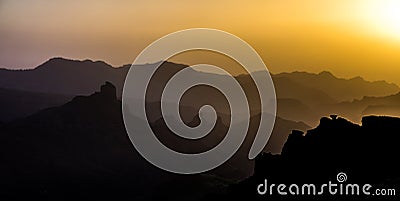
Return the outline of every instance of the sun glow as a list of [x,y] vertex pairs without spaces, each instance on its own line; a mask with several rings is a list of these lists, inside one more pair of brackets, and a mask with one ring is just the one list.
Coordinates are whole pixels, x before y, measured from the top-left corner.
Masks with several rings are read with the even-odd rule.
[[362,1],[365,3],[364,16],[366,19],[368,24],[372,25],[375,30],[379,32],[388,36],[394,37],[400,41],[400,0],[373,0],[371,1]]

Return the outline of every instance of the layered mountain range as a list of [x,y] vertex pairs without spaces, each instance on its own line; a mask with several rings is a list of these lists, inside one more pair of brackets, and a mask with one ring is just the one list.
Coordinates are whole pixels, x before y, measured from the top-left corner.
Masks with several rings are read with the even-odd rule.
[[[301,72],[272,74],[278,101],[278,116],[296,122],[300,121],[312,126],[317,125],[320,116],[336,113],[346,117],[355,122],[360,122],[362,114],[384,114],[388,112],[393,115],[398,115],[397,103],[390,102],[400,91],[399,86],[382,81],[366,81],[360,77],[349,79],[338,78],[328,72],[323,72],[316,74]],[[121,97],[123,84],[130,65],[126,65],[119,67],[113,67],[103,62],[86,60],[82,61],[59,58],[54,58],[33,69],[27,70],[14,70],[0,69],[0,92],[2,96],[0,109],[7,112],[0,116],[0,122],[6,122],[27,115],[44,108],[65,103],[76,95],[89,95],[105,82],[109,81],[115,85],[117,90],[117,97]],[[182,69],[187,67],[186,65],[164,62],[147,97],[147,101],[154,102],[160,101],[158,93],[173,74]],[[239,75],[235,77],[246,91],[247,97],[257,97],[258,93],[249,75]],[[198,105],[200,96],[209,92],[209,89],[200,87],[183,101],[182,105]],[[224,76],[205,72],[197,72],[193,71],[193,75],[208,77],[212,76],[218,79],[228,79]],[[259,110],[259,103],[250,101],[250,109]],[[224,101],[215,101],[219,108],[226,108],[220,106]],[[143,64],[143,68],[156,64]],[[251,72],[257,77],[257,72]],[[224,113],[230,112],[225,109]]]
[[[207,173],[192,176],[171,174],[154,167],[139,155],[131,143],[125,130],[121,108],[121,96],[124,80],[131,65],[115,68],[103,62],[69,60],[61,58],[54,58],[31,70],[14,70],[0,69],[0,162],[0,200],[125,200],[129,198],[135,200],[200,200],[217,198],[221,200],[237,198],[266,198],[255,196],[255,186],[265,178],[274,179],[278,182],[323,182],[342,170],[359,182],[373,182],[379,184],[390,184],[391,179],[398,183],[398,166],[393,159],[398,157],[396,126],[399,122],[399,118],[370,116],[362,118],[363,115],[378,114],[400,116],[400,95],[398,86],[381,81],[370,82],[358,77],[351,79],[340,79],[328,72],[317,74],[297,72],[272,75],[276,90],[278,107],[276,122],[271,138],[256,162],[248,160],[247,156],[260,122],[260,102],[257,89],[249,75],[239,75],[235,77],[242,87],[249,102],[250,119],[242,118],[250,121],[247,137],[235,156],[219,167]],[[167,146],[181,152],[194,153],[210,149],[221,141],[230,125],[230,111],[229,102],[218,90],[204,86],[194,87],[182,96],[179,107],[184,123],[193,127],[200,123],[198,111],[201,106],[208,104],[215,108],[218,116],[214,129],[203,139],[192,142],[177,137],[168,129],[161,111],[161,95],[169,79],[177,72],[188,66],[165,61],[152,79],[145,98],[146,104],[147,119],[158,139]],[[191,70],[190,75],[225,80],[227,76]],[[145,64],[137,67],[143,70],[156,64]],[[338,114],[348,119],[335,116],[320,118],[330,114]],[[259,72],[252,72],[256,80]],[[362,120],[362,125],[355,124]]]

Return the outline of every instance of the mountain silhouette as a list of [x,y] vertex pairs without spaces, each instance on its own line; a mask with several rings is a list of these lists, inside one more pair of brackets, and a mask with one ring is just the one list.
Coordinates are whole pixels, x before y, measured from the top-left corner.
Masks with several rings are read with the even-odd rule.
[[333,104],[339,102],[335,98],[327,94],[324,90],[320,90],[309,86],[305,86],[290,79],[285,77],[274,77],[273,78],[276,89],[277,97],[284,99],[294,99],[302,102],[308,106],[314,106],[321,107],[326,105]]
[[331,110],[336,112],[337,114],[348,117],[351,120],[355,122],[360,122],[362,116],[369,115],[387,115],[400,117],[400,93],[395,94],[387,96],[379,97],[371,97],[367,96],[362,98],[363,99],[350,101],[340,103],[332,107]]
[[[326,117],[321,118],[320,123],[316,128],[309,130],[305,133],[298,131],[293,131],[285,144],[281,155],[262,154],[256,159],[254,175],[237,184],[231,186],[230,196],[256,200],[263,200],[268,199],[279,200],[340,199],[353,199],[356,197],[334,196],[325,195],[321,196],[280,196],[276,194],[271,196],[259,196],[256,191],[258,185],[264,182],[264,179],[268,179],[268,182],[280,184],[322,184],[331,181],[338,183],[335,178],[338,173],[342,172],[347,173],[348,183],[355,184],[370,184],[377,188],[399,188],[400,174],[400,166],[395,159],[399,157],[400,149],[398,145],[398,141],[399,137],[396,131],[400,122],[400,118],[380,116],[367,116],[362,119],[362,125],[355,124],[343,118],[332,115],[330,118]],[[375,198],[361,196],[360,199]],[[390,198],[398,199],[398,195],[397,196]]]
[[[83,96],[76,97],[71,101],[59,107],[48,108],[25,118],[3,125],[0,129],[0,150],[2,163],[0,172],[2,180],[0,182],[2,199],[31,199],[35,200],[78,199],[87,199],[94,200],[111,196],[118,199],[118,191],[129,193],[120,196],[127,197],[134,197],[141,196],[140,192],[146,193],[145,189],[131,180],[136,179],[145,185],[159,170],[144,162],[134,150],[125,132],[120,109],[121,103],[116,99],[114,86],[105,83],[101,91],[87,97]],[[163,180],[162,174],[158,174],[157,179],[162,182]],[[136,189],[129,192],[126,188]]]
[[[368,106],[379,105],[379,97],[392,96],[400,91],[396,84],[389,84],[384,81],[378,81],[372,82],[366,81],[360,77],[356,77],[351,79],[344,79],[335,77],[332,73],[325,71],[317,74],[302,72],[283,73],[275,75],[273,77],[276,88],[278,100],[278,106],[280,101],[282,102],[278,108],[278,115],[287,119],[297,121],[302,121],[312,126],[318,125],[319,116],[326,116],[333,113],[346,117],[355,122],[360,122],[363,115],[373,114],[382,115],[393,115],[397,116],[395,112],[388,112],[389,108],[383,109],[380,113],[375,106],[374,112],[370,111],[363,112]],[[371,97],[369,101],[357,101],[364,97]]]
[[[186,200],[190,198],[194,200],[201,200],[206,194],[218,192],[232,182],[211,174],[194,175],[187,177],[166,172],[150,164],[138,154],[132,145],[126,133],[122,119],[121,102],[116,97],[116,87],[107,81],[99,91],[89,96],[77,96],[67,103],[61,106],[45,109],[32,115],[5,124],[0,127],[0,159],[1,163],[0,170],[0,200],[125,200],[129,199],[138,200]],[[188,194],[183,194],[180,190],[184,190]]]
[[325,71],[318,74],[315,74],[303,72],[281,73],[274,76],[276,78],[286,78],[291,80],[301,85],[323,91],[331,97],[335,98],[339,102],[347,101],[351,101],[355,99],[360,99],[366,96],[375,96],[375,97],[391,95],[399,92],[399,87],[394,84],[390,84],[385,81],[376,81],[372,82],[366,81],[360,77],[356,77],[349,79],[344,79],[335,77],[332,73]]
[[25,70],[12,70],[0,69],[0,87],[8,89],[16,89],[25,91],[60,94],[75,95],[90,95],[99,86],[106,81],[110,81],[116,85],[118,91],[122,90],[123,82],[126,74],[129,69],[129,66],[123,66],[118,68],[114,68],[104,62],[87,60],[82,61],[59,58],[53,58],[33,69]]
[[[109,82],[105,82],[97,93],[87,96],[77,96],[67,103],[60,106],[44,109],[32,115],[9,122],[0,126],[0,160],[2,164],[0,168],[0,198],[7,199],[69,200],[73,198],[80,200],[124,200],[128,197],[137,200],[147,200],[151,199],[172,200],[183,199],[179,190],[184,188],[187,192],[187,196],[196,195],[195,200],[223,190],[234,181],[245,178],[253,173],[254,163],[246,158],[252,142],[251,137],[247,138],[237,155],[221,166],[206,174],[185,177],[163,171],[155,167],[146,161],[136,152],[127,135],[123,124],[121,108],[121,101],[117,99],[115,86]],[[211,140],[202,142],[196,146],[182,146],[169,136],[162,118],[150,123],[160,140],[176,149],[191,152],[206,148],[218,141],[218,136],[223,136],[227,126],[219,119],[213,136],[211,132]],[[278,118],[270,141],[265,150],[279,152],[291,129],[307,130],[307,125]],[[180,181],[174,188],[169,187],[172,183]],[[255,133],[254,126],[250,127],[250,133]],[[195,110],[192,108],[185,108],[184,110]],[[155,193],[155,189],[163,193]],[[195,117],[192,123],[196,124]]]
[[[33,109],[26,109],[20,104],[9,104],[17,94],[9,91],[4,92],[0,95],[8,103],[0,106],[10,112],[0,114],[0,121],[10,121],[17,118],[21,118],[33,113],[40,109],[65,103],[75,95],[90,95],[99,86],[106,81],[112,82],[116,87],[117,97],[121,97],[122,89],[125,77],[131,65],[126,65],[119,67],[113,67],[101,61],[94,61],[86,60],[82,61],[59,58],[53,58],[35,68],[28,70],[14,70],[0,69],[0,88],[5,90],[20,91],[38,94],[46,94],[50,96],[40,96],[39,106],[32,106]],[[278,102],[278,115],[288,120],[314,125],[318,123],[319,117],[341,111],[339,103],[345,100],[351,100],[367,96],[386,96],[397,93],[399,89],[396,85],[387,83],[383,81],[377,82],[368,82],[359,77],[349,80],[337,78],[328,72],[317,74],[298,72],[282,73],[272,76],[275,85]],[[155,102],[160,101],[160,91],[173,74],[182,69],[187,67],[186,65],[164,62],[151,85],[146,101]],[[204,87],[198,87],[194,90],[190,90],[180,104],[189,106],[202,104],[202,94],[210,94],[210,88]],[[246,91],[247,97],[258,97],[258,93],[249,75],[240,75],[235,77]],[[362,111],[349,109],[342,115],[348,117],[352,120],[359,119]],[[212,77],[223,80],[226,76],[209,73],[192,71],[193,76]],[[229,114],[229,110],[224,101],[216,101],[214,103],[219,112]],[[259,110],[259,102],[250,98],[250,109],[255,112]],[[34,102],[37,95],[26,97],[27,102]],[[145,64],[141,67],[145,68],[156,64]],[[254,71],[253,75],[257,77],[258,73]],[[59,95],[67,97],[61,100]],[[252,116],[257,115],[253,112]],[[50,94],[59,96],[55,97]]]
[[[97,89],[98,86],[108,80],[115,84],[117,89],[117,95],[119,96],[126,74],[131,65],[125,65],[118,67],[113,67],[105,62],[99,61],[83,60],[83,61],[60,58],[53,58],[33,69],[25,70],[14,70],[0,69],[0,88],[49,93],[75,95],[88,95]],[[354,99],[359,99],[365,96],[385,96],[397,93],[400,91],[399,87],[394,84],[389,84],[383,81],[368,82],[359,77],[351,79],[343,79],[335,77],[330,73],[325,71],[319,74],[315,74],[303,72],[283,73],[273,75],[274,81],[281,82],[280,79],[289,82],[295,83],[290,85],[295,88],[283,91],[288,93],[297,87],[304,87],[318,91],[326,95],[319,95],[318,98],[323,98],[325,104],[333,99],[339,101],[351,101]],[[167,62],[163,65],[170,65],[170,68],[181,68],[186,67],[185,65]],[[210,72],[205,74],[210,77]],[[301,101],[303,98],[295,98]],[[291,97],[281,97],[285,99]],[[306,89],[304,93],[308,93]],[[256,77],[257,72],[254,72]]]
[[[194,200],[215,195],[251,198],[255,196],[254,186],[267,177],[280,182],[321,182],[336,176],[339,170],[345,172],[355,181],[386,185],[390,181],[398,181],[398,166],[390,159],[397,158],[398,149],[395,132],[399,119],[387,117],[364,117],[360,126],[345,119],[334,116],[320,119],[318,127],[303,134],[310,127],[305,123],[314,123],[321,115],[332,113],[356,119],[363,114],[397,111],[400,93],[395,95],[397,86],[381,82],[368,82],[358,78],[347,80],[337,78],[326,72],[319,74],[290,73],[273,75],[278,99],[278,115],[273,133],[264,151],[273,154],[261,154],[254,162],[247,159],[248,151],[258,127],[260,102],[257,90],[249,75],[240,75],[235,78],[243,87],[250,106],[250,126],[245,141],[236,155],[223,165],[208,173],[188,177],[167,173],[146,162],[134,149],[126,133],[122,119],[120,98],[123,84],[129,65],[115,68],[103,62],[65,60],[61,58],[54,58],[34,69],[21,71],[0,70],[1,103],[0,142],[0,177],[0,196],[5,199],[13,198],[46,200],[66,199],[123,200],[127,197],[137,200],[147,200],[151,199],[168,200],[184,199],[195,194]],[[168,146],[183,152],[192,153],[207,150],[220,142],[229,126],[230,105],[219,91],[205,86],[194,87],[182,96],[180,107],[181,117],[187,125],[196,126],[199,122],[198,109],[207,103],[217,109],[218,118],[213,133],[201,140],[191,144],[174,137],[165,124],[161,111],[160,100],[164,88],[171,75],[188,66],[165,62],[153,77],[146,95],[146,105],[148,120],[160,140]],[[363,93],[364,99],[354,100],[359,94],[349,95],[354,91],[353,81],[363,89],[367,86],[374,90]],[[213,77],[217,79],[227,79],[222,75],[193,71],[193,76]],[[331,87],[336,85],[344,91],[345,96],[337,96]],[[180,189],[185,189],[185,196],[181,197]],[[324,84],[310,84],[318,80]],[[154,64],[144,64],[142,70],[147,67]],[[303,75],[309,82],[301,81]],[[92,94],[100,86],[100,91]],[[244,180],[236,184],[231,184],[239,180]],[[367,172],[373,176],[367,178]],[[375,89],[383,92],[374,93]],[[382,97],[369,96],[390,95]],[[348,99],[354,101],[340,102]]]

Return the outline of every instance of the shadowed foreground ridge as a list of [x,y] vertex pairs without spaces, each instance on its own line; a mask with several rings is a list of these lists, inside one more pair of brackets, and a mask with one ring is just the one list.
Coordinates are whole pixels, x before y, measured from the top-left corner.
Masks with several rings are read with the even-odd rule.
[[[264,200],[269,198],[280,199],[300,199],[325,198],[342,199],[355,198],[342,196],[314,197],[304,196],[300,197],[278,196],[276,192],[273,196],[266,195],[262,196],[258,195],[257,190],[258,184],[263,183],[266,178],[269,183],[282,184],[322,184],[331,181],[337,183],[336,176],[338,173],[343,172],[347,174],[347,183],[356,184],[371,184],[375,188],[395,188],[399,192],[400,170],[400,165],[398,161],[400,151],[399,140],[399,132],[400,118],[380,116],[370,116],[362,118],[362,125],[355,124],[343,118],[338,117],[332,114],[330,118],[324,117],[320,120],[320,124],[314,129],[310,130],[305,134],[303,132],[294,130],[286,142],[282,151],[281,155],[263,154],[257,157],[255,165],[255,172],[253,176],[231,187],[231,196],[242,196],[248,198],[258,198]],[[390,198],[394,199],[399,199],[397,191],[395,196]]]
[[[117,88],[107,81],[99,91],[89,96],[77,96],[71,101],[61,106],[45,109],[24,118],[0,125],[0,200],[176,200],[206,200],[215,198],[219,200],[242,198],[247,201],[257,197],[256,186],[266,178],[274,183],[313,183],[335,181],[337,172],[345,172],[352,183],[358,182],[385,185],[392,188],[399,183],[399,167],[396,163],[399,151],[397,132],[400,119],[387,117],[365,117],[361,126],[335,116],[321,119],[319,126],[303,135],[302,131],[293,131],[282,150],[282,155],[263,154],[257,158],[253,174],[254,161],[248,161],[247,156],[253,138],[246,139],[243,145],[234,157],[218,168],[204,174],[192,175],[179,175],[166,172],[153,166],[142,158],[133,147],[124,128],[121,110],[121,102],[117,98]],[[284,142],[289,130],[307,128],[294,122],[278,118],[269,143],[275,145]],[[158,117],[149,122],[166,143],[189,152],[195,147],[179,147],[179,143],[168,137],[161,119],[156,115],[152,115]],[[217,122],[215,131],[218,137],[226,132],[225,124]],[[236,184],[230,179],[236,176],[242,180],[245,176],[249,178]],[[188,113],[195,109],[183,106],[184,111]],[[151,102],[149,108],[155,108],[159,103]],[[211,144],[199,144],[205,147]],[[216,141],[213,137],[210,142]]]
[[[125,130],[122,117],[121,102],[116,96],[118,88],[109,82],[102,85],[100,90],[89,96],[77,96],[64,105],[44,109],[31,115],[0,125],[0,200],[126,200],[130,198],[136,200],[186,200],[190,198],[194,200],[202,200],[207,194],[221,193],[234,181],[241,180],[253,174],[254,161],[248,160],[247,156],[252,138],[246,139],[242,147],[237,154],[224,164],[212,171],[197,175],[176,175],[157,168],[146,161],[135,149],[132,145]],[[160,102],[150,102],[148,107],[153,109],[148,114],[154,117],[154,121],[148,120],[158,137],[166,144],[183,151],[192,152],[199,148],[208,148],[214,143],[218,143],[218,137],[223,136],[227,129],[225,124],[221,121],[217,122],[214,135],[209,136],[208,141],[194,142],[197,146],[186,146],[185,142],[176,141],[169,133],[162,118],[153,111],[159,106]],[[309,129],[304,124],[278,118],[269,145],[265,148],[272,151],[280,150],[290,130],[295,129]],[[182,107],[186,115],[196,114],[196,108]]]

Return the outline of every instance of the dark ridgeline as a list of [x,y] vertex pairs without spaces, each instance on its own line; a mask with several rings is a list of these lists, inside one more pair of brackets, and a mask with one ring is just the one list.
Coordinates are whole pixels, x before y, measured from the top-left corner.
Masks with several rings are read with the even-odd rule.
[[[81,96],[76,97],[71,101],[59,107],[48,108],[28,117],[6,124],[0,128],[0,179],[0,200],[76,200],[117,199],[121,196],[126,197],[142,196],[138,193],[143,191],[140,185],[133,183],[134,179],[138,179],[142,185],[146,185],[145,181],[151,181],[152,173],[159,170],[150,167],[138,160],[139,156],[135,153],[125,133],[120,110],[121,103],[116,98],[114,85],[107,83],[101,87],[101,91],[87,97]],[[141,173],[133,178],[131,172],[137,172]],[[125,193],[119,196],[119,192]]]
[[[205,174],[191,176],[170,174],[153,166],[142,158],[136,151],[129,140],[123,124],[121,109],[121,101],[116,98],[116,87],[107,81],[99,91],[89,96],[77,96],[67,103],[63,105],[42,110],[32,115],[5,124],[0,127],[0,176],[0,200],[7,199],[69,200],[73,198],[81,200],[116,200],[130,198],[137,200],[159,199],[164,200],[173,200],[191,197],[195,200],[201,200],[205,195],[224,192],[227,186],[234,180],[242,179],[252,174],[253,162],[247,159],[247,154],[252,142],[251,137],[247,138],[237,154],[225,164],[212,171]],[[153,118],[150,124],[161,141],[176,150],[191,153],[211,148],[219,142],[226,132],[227,128],[219,117],[215,128],[204,141],[200,140],[191,144],[177,140],[169,133],[163,120],[151,110],[149,116]],[[308,129],[304,124],[278,118],[273,135],[267,148],[269,150],[280,150],[290,129]],[[197,110],[186,106],[182,106],[183,116],[188,116],[196,114]],[[198,124],[197,118],[186,118],[188,124],[194,126]],[[159,107],[160,102],[147,103],[149,109]],[[249,135],[254,135],[256,130],[252,127]],[[251,121],[258,118],[256,114]]]
[[[370,82],[358,77],[351,79],[344,79],[338,78],[328,72],[324,72],[317,74],[302,72],[272,74],[278,100],[278,116],[287,120],[300,121],[312,126],[316,126],[320,117],[335,113],[346,117],[355,122],[360,122],[362,114],[383,114],[400,115],[398,100],[393,106],[391,95],[398,93],[400,88],[394,84],[390,84],[384,81],[378,81]],[[124,79],[131,65],[125,65],[118,67],[114,67],[104,62],[87,60],[82,61],[59,58],[52,58],[35,68],[28,70],[14,70],[0,69],[0,110],[6,111],[0,114],[0,122],[8,122],[18,118],[22,118],[48,107],[53,107],[67,102],[76,95],[89,95],[106,81],[111,81],[117,88],[117,98],[121,96]],[[154,101],[153,91],[159,90],[165,80],[169,80],[173,73],[188,66],[164,61],[163,66],[168,67],[158,75],[159,82],[150,92],[149,101]],[[239,75],[235,77],[252,98],[259,95],[252,85],[250,75]],[[211,74],[213,73],[196,72],[197,76],[210,77],[214,76],[220,79],[227,79],[226,76]],[[186,101],[190,104],[199,103],[199,97],[191,98]],[[196,93],[208,94],[209,90],[198,89]],[[253,109],[257,109],[257,105],[251,102]],[[140,65],[145,68],[153,64]],[[258,73],[254,71],[253,76],[258,77]],[[370,97],[359,101],[365,96]],[[371,97],[383,97],[375,99]]]
[[[116,87],[109,82],[105,82],[100,91],[88,96],[77,96],[71,101],[61,106],[46,109],[22,119],[7,123],[0,127],[0,200],[143,200],[185,200],[190,197],[195,200],[201,200],[206,194],[223,191],[230,182],[216,175],[208,174],[185,176],[169,173],[153,166],[141,157],[136,151],[128,138],[123,123],[121,109],[121,101],[116,98]],[[152,125],[157,129],[158,125]]]
[[324,71],[318,74],[315,74],[304,72],[281,73],[274,76],[276,79],[285,78],[290,80],[305,87],[316,89],[324,92],[331,97],[340,101],[351,101],[355,99],[360,99],[366,96],[370,96],[377,97],[386,96],[389,94],[394,94],[398,92],[399,88],[396,84],[390,84],[385,81],[377,81],[369,82],[358,76],[350,79],[344,79],[335,77],[331,72]]
[[[0,69],[0,112],[0,122],[5,124],[19,118],[24,118],[46,108],[58,106],[67,103],[76,95],[89,95],[106,81],[112,82],[116,88],[117,99],[121,97],[123,83],[130,66],[126,65],[118,68],[114,68],[106,63],[98,61],[94,62],[89,60],[82,61],[54,58],[31,70],[10,70]],[[297,114],[305,113],[307,117],[316,117],[309,107],[293,99],[285,99],[281,103],[278,99],[278,116],[273,135],[265,150],[274,153],[280,153],[287,136],[292,129],[306,130],[310,127],[301,120]],[[192,121],[200,106],[208,103],[216,107],[225,127],[229,122],[229,106],[222,93],[212,87],[202,86],[196,86],[186,92],[179,104],[183,106],[182,117],[188,121]],[[160,120],[161,116],[159,103],[164,86],[176,72],[186,67],[186,65],[164,62],[150,83],[146,99],[150,106],[148,107],[150,120],[154,122]],[[248,95],[252,114],[251,132],[254,133],[257,128],[259,102],[257,98],[258,94],[254,84],[248,75],[239,75],[238,79]],[[226,79],[226,76],[194,71],[192,76],[199,76],[207,78],[213,76],[219,79]],[[293,90],[300,94],[301,89],[292,87],[297,83],[284,85],[283,90]],[[306,94],[317,96],[321,93],[302,91]],[[141,66],[145,69],[154,63]],[[210,98],[205,99],[205,95]],[[249,168],[250,173],[253,168]]]
[[[344,184],[348,183],[355,184],[371,184],[374,188],[394,188],[399,191],[400,183],[400,165],[398,161],[400,152],[399,139],[400,141],[399,132],[400,119],[391,117],[379,116],[367,116],[362,119],[362,125],[355,124],[343,118],[337,117],[337,115],[331,115],[331,118],[323,117],[317,127],[308,131],[305,135],[303,132],[294,130],[289,136],[280,155],[274,155],[266,153],[259,155],[256,159],[254,175],[237,184],[231,186],[229,197],[240,197],[248,199],[265,200],[284,200],[291,199],[295,200],[326,199],[340,200],[353,199],[358,197],[352,196],[348,197],[344,196],[302,196],[298,197],[292,196],[278,196],[276,190],[273,196],[265,195],[260,196],[257,192],[257,186],[262,183],[267,179],[269,183],[282,184],[323,184],[329,182],[338,183],[336,177],[338,173],[343,172],[347,174],[348,180]],[[388,197],[381,197],[381,199],[389,198],[393,200],[400,199],[397,191],[396,196]],[[368,198],[363,195],[357,198],[362,200]],[[379,197],[368,197],[371,199],[377,199]]]
[[[0,69],[0,88],[9,89],[15,89],[23,91],[38,92],[53,94],[82,95],[90,95],[100,85],[106,81],[110,81],[117,87],[117,97],[121,92],[125,77],[130,67],[129,64],[117,67],[114,67],[102,61],[83,60],[83,61],[61,58],[52,58],[33,69],[25,70],[14,70]],[[358,77],[350,79],[344,79],[338,78],[328,72],[322,72],[317,74],[302,72],[294,72],[290,73],[283,73],[271,75],[277,87],[278,98],[290,98],[298,100],[310,106],[309,103],[318,104],[326,104],[345,101],[351,101],[355,99],[360,99],[365,96],[376,97],[388,96],[399,92],[400,88],[394,84],[390,84],[384,81],[378,81],[370,82]],[[162,65],[167,65],[172,69],[187,67],[186,65],[166,62]],[[236,79],[243,80],[248,80],[247,75],[239,75]],[[205,76],[214,76],[209,73],[204,73]],[[166,74],[161,76],[171,77]],[[256,71],[253,76],[258,76]],[[144,67],[153,64],[145,64]],[[219,77],[223,79],[224,75]]]

